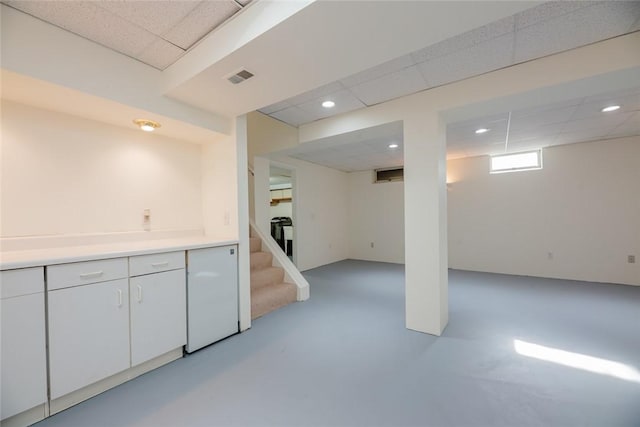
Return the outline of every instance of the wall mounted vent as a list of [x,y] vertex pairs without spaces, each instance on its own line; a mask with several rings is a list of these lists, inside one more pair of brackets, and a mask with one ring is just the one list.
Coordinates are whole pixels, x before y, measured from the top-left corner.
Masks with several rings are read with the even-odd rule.
[[243,82],[254,76],[254,74],[244,69],[241,70],[227,77],[227,80],[231,82],[233,84],[238,84]]
[[374,170],[374,183],[394,182],[399,181],[403,181],[404,175],[404,171],[402,167],[399,168],[379,169]]

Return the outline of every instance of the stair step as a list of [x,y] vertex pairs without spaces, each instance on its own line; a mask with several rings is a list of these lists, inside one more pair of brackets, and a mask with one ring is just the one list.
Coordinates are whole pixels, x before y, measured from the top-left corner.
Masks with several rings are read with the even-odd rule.
[[252,271],[250,277],[250,282],[252,290],[256,289],[270,285],[277,284],[283,282],[284,278],[284,270],[279,267],[269,267],[261,269]]
[[273,257],[270,252],[252,252],[250,255],[250,267],[251,271],[262,269],[272,266],[272,261]]
[[250,237],[250,252],[257,252],[261,251],[261,249],[262,243],[260,238],[258,237]]
[[264,286],[251,291],[251,314],[252,320],[278,309],[291,303],[296,302],[297,298],[297,287],[289,283],[277,283]]

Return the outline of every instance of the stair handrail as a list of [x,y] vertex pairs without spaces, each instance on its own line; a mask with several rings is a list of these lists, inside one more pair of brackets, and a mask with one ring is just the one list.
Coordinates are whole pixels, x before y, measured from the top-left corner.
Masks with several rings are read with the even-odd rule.
[[310,287],[308,282],[282,249],[272,237],[270,233],[266,233],[258,227],[254,220],[250,218],[250,227],[258,237],[262,240],[262,244],[266,246],[273,256],[275,263],[285,271],[285,279],[287,282],[295,284],[297,288],[297,301],[304,301],[308,299],[310,295]]

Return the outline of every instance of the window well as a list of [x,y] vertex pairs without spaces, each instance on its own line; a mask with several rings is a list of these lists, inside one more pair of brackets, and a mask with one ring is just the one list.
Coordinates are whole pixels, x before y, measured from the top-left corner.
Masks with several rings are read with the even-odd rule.
[[500,173],[542,169],[542,154],[540,150],[526,152],[514,153],[490,156],[490,173]]

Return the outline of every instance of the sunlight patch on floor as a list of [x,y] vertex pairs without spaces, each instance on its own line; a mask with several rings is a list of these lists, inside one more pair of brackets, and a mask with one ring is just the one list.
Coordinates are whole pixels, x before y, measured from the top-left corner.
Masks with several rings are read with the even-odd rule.
[[547,361],[562,365],[595,373],[606,375],[625,380],[640,383],[640,373],[634,367],[610,360],[595,357],[544,346],[515,339],[514,342],[514,348],[517,353],[525,356]]

